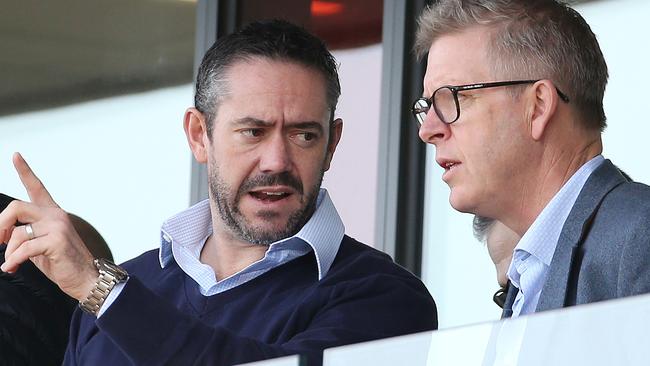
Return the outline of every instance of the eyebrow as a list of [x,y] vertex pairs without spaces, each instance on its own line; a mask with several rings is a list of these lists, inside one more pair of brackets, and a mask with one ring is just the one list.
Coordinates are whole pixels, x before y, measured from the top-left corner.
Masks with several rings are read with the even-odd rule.
[[250,117],[244,117],[236,120],[232,122],[233,125],[238,126],[247,126],[264,127],[268,127],[273,125],[273,123],[271,122],[258,119]]
[[313,121],[306,121],[304,122],[292,123],[287,126],[287,128],[309,129],[314,129],[321,133],[323,132],[323,127],[321,123]]
[[428,93],[428,95],[423,95],[425,94],[425,90],[423,90],[422,94],[423,97],[427,98],[431,97],[431,94],[436,90],[441,87],[446,86],[456,86],[466,84],[468,83],[462,83],[456,78],[452,78],[445,81],[447,82],[441,83],[439,82],[435,84],[437,86],[436,87],[432,89],[431,93]]
[[[244,117],[236,120],[231,123],[235,126],[240,126],[263,127],[270,127],[274,125],[274,123],[269,121],[261,120],[256,118],[250,117]],[[302,121],[304,122],[288,123],[285,128],[311,129],[315,129],[322,133],[324,129],[321,123],[314,121]]]

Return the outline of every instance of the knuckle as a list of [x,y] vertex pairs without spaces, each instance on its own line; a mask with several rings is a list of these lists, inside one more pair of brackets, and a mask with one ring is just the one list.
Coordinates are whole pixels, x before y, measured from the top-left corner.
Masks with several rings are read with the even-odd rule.
[[11,201],[7,206],[6,209],[12,211],[18,210],[22,203],[22,201],[20,201],[16,199],[16,200]]
[[13,231],[10,236],[7,244],[12,247],[13,247],[27,239],[25,234],[20,232],[22,231],[20,230],[13,230]]
[[52,217],[57,221],[66,222],[68,219],[68,214],[63,210],[59,208],[53,208],[51,209],[52,213]]
[[6,239],[9,240],[14,236],[16,231],[16,227],[15,226],[11,226],[13,227],[8,228],[5,234],[6,235]]
[[27,241],[23,242],[17,251],[19,250],[21,254],[22,253],[29,253],[33,247],[33,245],[31,241]]
[[64,233],[68,229],[68,225],[66,221],[65,220],[57,219],[59,220],[55,220],[52,224],[52,228],[54,232],[60,233]]
[[23,258],[27,257],[28,249],[29,251],[29,246],[27,246],[27,243],[23,243],[20,247],[16,248],[16,249],[11,255],[10,260],[14,263],[21,263],[23,260]]

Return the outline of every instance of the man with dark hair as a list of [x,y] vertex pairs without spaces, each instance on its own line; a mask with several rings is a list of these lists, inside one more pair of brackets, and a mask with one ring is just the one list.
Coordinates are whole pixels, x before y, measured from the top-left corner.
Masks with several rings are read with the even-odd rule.
[[193,156],[208,167],[209,198],[167,220],[162,226],[160,250],[147,252],[120,267],[103,260],[93,260],[34,174],[18,154],[15,158],[16,168],[34,202],[16,204],[0,217],[0,233],[20,218],[26,219],[24,228],[13,230],[3,270],[12,271],[29,257],[68,294],[80,301],[80,306],[90,314],[77,312],[73,318],[70,343],[66,355],[65,364],[175,364],[229,365],[298,353],[308,355],[308,362],[319,363],[323,349],[368,340],[434,329],[437,325],[435,303],[420,280],[394,263],[388,256],[345,235],[343,225],[326,190],[320,188],[324,172],[328,169],[342,132],[342,120],[333,118],[340,91],[335,61],[322,42],[299,27],[280,21],[253,23],[242,30],[218,40],[203,59],[197,79],[195,106],[185,112],[184,127]]
[[602,101],[608,77],[607,66],[595,36],[586,22],[575,10],[556,0],[440,0],[428,7],[420,16],[416,50],[420,57],[428,53],[423,96],[414,103],[413,112],[421,126],[419,132],[421,139],[436,146],[436,161],[445,171],[442,178],[451,188],[450,203],[455,209],[498,220],[520,236],[507,274],[511,284],[503,316],[518,315],[650,292],[650,189],[647,185],[627,181],[612,163],[603,157],[601,133],[606,124]]

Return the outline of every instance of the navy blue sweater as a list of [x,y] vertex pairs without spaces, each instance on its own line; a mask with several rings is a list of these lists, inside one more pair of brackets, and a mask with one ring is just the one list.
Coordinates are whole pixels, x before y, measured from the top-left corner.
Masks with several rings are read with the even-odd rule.
[[387,255],[345,236],[335,260],[326,276],[319,282],[315,256],[312,252],[276,268],[246,283],[222,293],[207,297],[200,294],[198,285],[173,262],[161,270],[157,250],[150,251],[124,264],[131,277],[118,298],[98,320],[80,311],[73,316],[69,345],[64,363],[70,365],[192,365],[228,365],[299,353],[307,356],[310,364],[319,364],[323,349],[358,342],[428,330],[437,329],[437,316],[434,301],[420,280],[392,261]]

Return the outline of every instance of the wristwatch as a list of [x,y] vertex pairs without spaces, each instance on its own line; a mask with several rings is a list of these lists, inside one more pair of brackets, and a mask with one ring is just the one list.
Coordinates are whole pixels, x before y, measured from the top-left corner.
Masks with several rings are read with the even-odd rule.
[[93,262],[99,272],[99,276],[97,280],[96,285],[91,291],[87,298],[79,302],[79,307],[83,310],[93,315],[97,316],[99,310],[113,288],[117,283],[125,282],[128,278],[128,273],[122,268],[107,260],[102,258],[97,258]]

